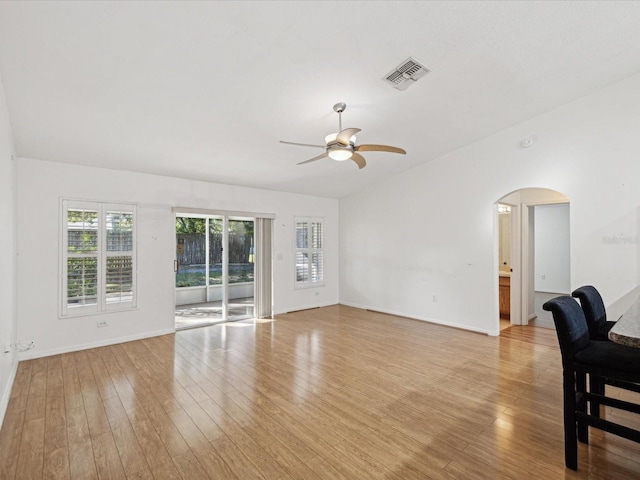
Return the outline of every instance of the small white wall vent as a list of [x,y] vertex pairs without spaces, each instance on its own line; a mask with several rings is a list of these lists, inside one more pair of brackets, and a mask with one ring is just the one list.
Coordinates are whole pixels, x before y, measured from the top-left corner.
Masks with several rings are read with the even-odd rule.
[[419,79],[432,71],[412,57],[409,57],[397,67],[382,79],[395,88],[402,91],[407,89]]

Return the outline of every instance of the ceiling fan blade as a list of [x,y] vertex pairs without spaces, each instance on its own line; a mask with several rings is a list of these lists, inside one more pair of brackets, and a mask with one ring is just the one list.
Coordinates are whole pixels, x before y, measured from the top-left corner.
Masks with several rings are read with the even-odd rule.
[[302,162],[300,162],[296,165],[298,165],[304,164],[319,160],[328,156],[328,153],[326,152],[322,154],[307,160]]
[[359,154],[354,152],[352,156],[351,155],[351,160],[352,160],[357,164],[359,169],[361,169],[365,167],[366,166],[366,162],[364,158]]
[[300,146],[313,147],[326,148],[326,145],[306,144],[302,143],[290,142],[284,141],[280,141],[280,143],[291,145]]
[[346,146],[350,144],[350,138],[354,135],[361,131],[361,129],[355,128],[347,128],[338,133],[336,140],[339,143]]
[[381,151],[402,154],[406,154],[406,151],[404,149],[396,147],[384,145],[368,144],[362,144],[353,148],[357,151]]

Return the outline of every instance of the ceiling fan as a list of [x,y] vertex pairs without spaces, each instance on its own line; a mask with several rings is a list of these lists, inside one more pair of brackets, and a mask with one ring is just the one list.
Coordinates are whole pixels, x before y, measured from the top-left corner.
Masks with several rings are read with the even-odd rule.
[[307,160],[298,163],[298,165],[312,162],[328,157],[338,161],[342,161],[351,159],[357,164],[360,170],[366,166],[366,162],[363,156],[357,152],[374,151],[381,151],[402,154],[406,154],[405,150],[400,148],[391,146],[374,144],[369,144],[355,145],[356,139],[355,135],[362,129],[354,128],[350,128],[342,129],[341,113],[345,111],[346,107],[345,103],[340,102],[333,106],[333,110],[339,114],[339,132],[330,134],[325,137],[325,145],[307,144],[283,141],[279,142],[285,144],[301,146],[316,147],[325,149],[325,153],[319,155]]

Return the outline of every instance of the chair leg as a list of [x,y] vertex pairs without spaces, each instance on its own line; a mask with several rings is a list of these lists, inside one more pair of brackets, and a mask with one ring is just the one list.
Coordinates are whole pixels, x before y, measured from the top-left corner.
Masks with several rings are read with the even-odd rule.
[[[585,396],[586,391],[586,373],[577,371],[575,374],[576,381],[575,385],[576,393],[576,410],[586,415],[589,406]],[[588,424],[579,417],[576,418],[578,440],[582,443],[589,444],[589,437]]]
[[564,416],[564,431],[565,453],[565,463],[567,467],[573,470],[577,470],[577,441],[576,418],[576,382],[574,372],[569,369],[563,369],[563,394]]
[[[590,374],[589,377],[589,391],[592,393],[604,396],[605,392],[605,383],[604,378],[596,377]],[[596,418],[600,418],[600,403],[592,401],[590,407],[590,415]]]

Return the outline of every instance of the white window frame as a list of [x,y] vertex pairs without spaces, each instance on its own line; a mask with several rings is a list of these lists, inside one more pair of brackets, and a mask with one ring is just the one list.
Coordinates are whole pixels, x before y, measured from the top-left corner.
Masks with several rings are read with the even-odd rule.
[[[294,283],[296,289],[312,288],[324,286],[324,256],[325,234],[325,225],[324,218],[320,217],[294,217],[294,224]],[[297,227],[298,223],[305,223],[309,224],[307,230],[309,237],[311,236],[312,226],[313,223],[320,223],[322,226],[322,248],[313,248],[311,238],[307,239],[307,248],[298,248],[297,239]],[[304,281],[299,281],[297,277],[297,272],[298,268],[297,261],[298,252],[307,253],[307,259],[308,279]],[[319,253],[322,255],[322,278],[313,282],[311,273],[312,271],[312,259],[313,255]]]
[[[59,296],[60,300],[59,317],[62,318],[109,313],[116,311],[136,309],[137,305],[137,204],[109,202],[61,199],[60,204],[60,289]],[[98,211],[97,250],[95,254],[86,254],[86,256],[95,256],[97,260],[97,298],[95,304],[76,306],[68,306],[68,259],[71,255],[68,250],[68,211],[76,209],[93,210]],[[130,300],[115,302],[108,302],[106,289],[107,259],[114,256],[131,256],[132,270],[132,294]],[[132,244],[132,251],[107,251],[107,212],[131,212],[133,219]]]

